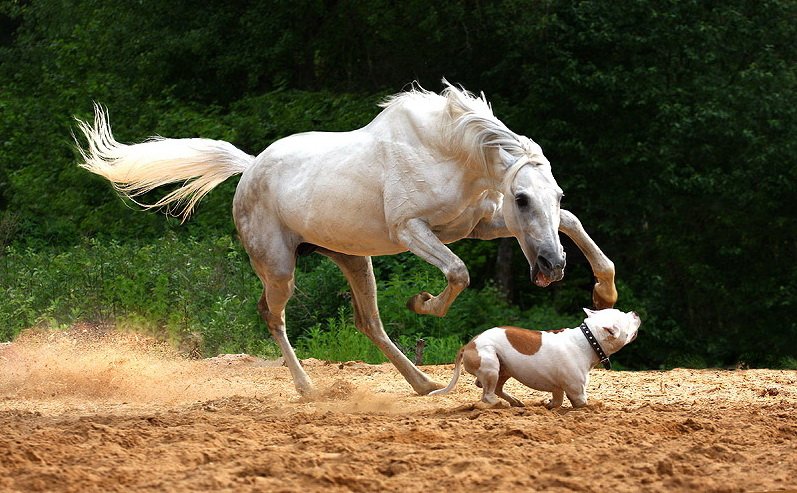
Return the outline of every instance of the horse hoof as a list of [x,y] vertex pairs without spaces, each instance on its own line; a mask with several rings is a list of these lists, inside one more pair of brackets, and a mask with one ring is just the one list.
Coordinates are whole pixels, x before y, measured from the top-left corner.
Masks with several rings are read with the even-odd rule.
[[616,303],[618,296],[616,290],[613,285],[605,285],[597,281],[593,288],[593,304],[597,310],[598,309],[612,308]]
[[295,388],[301,399],[307,399],[312,400],[319,395],[317,390],[312,383],[308,380],[299,383],[295,383]]
[[413,383],[409,382],[415,392],[419,395],[427,395],[431,392],[445,388],[446,386],[441,383],[438,383],[433,380],[427,378],[421,381]]
[[446,387],[446,385],[442,384],[429,380],[423,384],[412,388],[420,395],[427,395],[432,392]]
[[407,305],[408,309],[418,314],[429,314],[430,310],[426,308],[426,303],[435,297],[431,294],[424,291],[412,297],[408,300]]

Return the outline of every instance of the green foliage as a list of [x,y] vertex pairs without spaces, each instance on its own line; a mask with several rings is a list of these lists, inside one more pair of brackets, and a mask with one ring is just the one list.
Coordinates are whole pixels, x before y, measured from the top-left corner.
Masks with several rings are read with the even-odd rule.
[[797,216],[781,205],[792,201],[797,191],[797,149],[794,136],[797,120],[797,49],[792,41],[796,27],[783,20],[795,16],[794,2],[734,2],[712,7],[700,2],[580,2],[557,6],[533,23],[534,12],[516,12],[527,19],[506,25],[506,34],[516,39],[538,40],[516,45],[524,66],[518,89],[528,94],[524,103],[507,107],[511,128],[535,128],[569,197],[563,205],[574,209],[618,267],[618,273],[650,313],[643,327],[652,329],[642,366],[668,365],[682,354],[700,355],[708,365],[729,365],[742,359],[768,365],[770,351],[780,355],[794,354],[797,327],[789,313],[795,297],[795,242],[788,240],[797,225]]
[[387,361],[385,357],[373,343],[362,333],[355,328],[350,315],[346,309],[341,307],[336,317],[328,318],[324,327],[320,324],[313,325],[306,335],[298,340],[296,347],[297,355],[301,358],[307,358],[312,357],[329,361],[362,361],[373,364]]
[[[222,261],[197,250],[235,235],[229,211],[236,180],[230,179],[206,198],[186,226],[157,214],[132,212],[102,179],[78,170],[71,136],[73,115],[90,119],[93,100],[109,106],[116,137],[122,142],[137,142],[151,135],[225,139],[254,155],[281,136],[308,130],[346,130],[366,124],[377,112],[375,102],[417,78],[428,89],[438,89],[440,76],[486,93],[499,117],[513,129],[541,143],[567,196],[563,205],[577,214],[595,240],[617,265],[621,307],[643,312],[642,336],[619,356],[632,368],[667,367],[675,364],[788,366],[797,352],[797,325],[792,318],[797,287],[794,199],[797,194],[797,2],[733,0],[714,5],[696,1],[583,2],[494,0],[467,6],[459,2],[300,2],[233,4],[228,2],[43,0],[0,2],[0,247],[12,246],[2,257],[0,332],[5,338],[40,319],[63,323],[78,318],[136,317],[180,335],[202,327],[209,351],[260,344],[264,331],[252,308],[261,291],[239,246],[228,246],[237,257],[221,269],[247,281],[230,290],[218,288],[204,270],[183,265],[194,255],[215,266]],[[516,248],[512,260],[514,294],[507,300],[495,289],[497,243],[468,241],[452,246],[470,268],[472,283],[443,320],[417,317],[403,306],[419,290],[439,291],[444,281],[440,273],[409,255],[375,260],[384,325],[394,339],[461,340],[493,324],[569,325],[590,301],[590,268],[569,242],[567,279],[543,291],[530,286],[527,262]],[[344,281],[329,261],[302,259],[288,321],[294,339],[349,304]]]
[[0,260],[3,300],[0,304],[0,339],[8,340],[25,328],[42,323],[53,326],[67,325],[85,319],[98,321],[117,320],[134,325],[142,325],[177,344],[196,331],[203,335],[205,354],[248,351],[268,354],[270,344],[264,344],[265,331],[254,307],[260,294],[259,282],[249,268],[245,253],[227,237],[202,242],[192,239],[179,239],[172,236],[151,244],[137,245],[93,240],[64,250],[24,249],[8,248]]
[[[271,355],[276,351],[255,308],[263,287],[250,269],[245,252],[229,237],[201,240],[170,235],[154,243],[142,244],[90,240],[67,249],[41,249],[8,247],[0,259],[3,300],[0,304],[0,340],[10,340],[23,329],[34,325],[65,326],[81,320],[115,321],[122,326],[150,332],[178,344],[201,334],[202,353],[243,352]],[[427,340],[426,363],[451,362],[459,346],[472,336],[494,325],[515,324],[549,328],[572,325],[574,320],[543,307],[518,314],[492,286],[468,289],[446,318],[421,317],[408,311],[404,303],[421,289],[441,290],[445,282],[440,273],[411,255],[382,259],[380,291],[383,321],[392,338],[412,352],[419,337]],[[334,264],[326,259],[309,257],[296,272],[296,294],[287,307],[288,332],[303,356],[334,360],[385,361],[379,350],[354,328],[348,286]],[[386,263],[393,264],[389,274]]]
[[[463,344],[461,340],[454,336],[444,336],[442,337],[432,337],[425,339],[425,347],[423,353],[423,364],[427,365],[446,364],[453,363],[457,353]],[[401,342],[404,348],[411,349],[417,341],[409,339],[402,339]]]
[[[312,357],[328,361],[363,361],[367,363],[375,364],[387,362],[386,358],[372,342],[362,333],[357,330],[347,310],[341,307],[337,317],[327,319],[326,324],[315,324],[304,336],[299,339],[296,348],[297,353],[300,358]],[[429,337],[424,338],[425,344],[423,359],[423,364],[443,364],[452,362],[462,344],[461,338],[448,334],[447,336]],[[410,359],[414,359],[417,337],[402,335],[395,341],[399,347]]]

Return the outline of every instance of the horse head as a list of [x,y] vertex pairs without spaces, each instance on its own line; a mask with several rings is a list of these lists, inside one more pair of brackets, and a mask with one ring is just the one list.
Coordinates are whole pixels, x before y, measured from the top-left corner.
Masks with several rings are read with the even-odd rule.
[[531,279],[537,286],[546,287],[551,283],[563,279],[566,260],[566,256],[559,240],[560,204],[563,193],[552,174],[550,163],[542,153],[541,147],[529,139],[523,137],[523,154],[519,157],[502,149],[499,153],[502,161],[507,166],[503,182],[503,199],[502,210],[506,226],[519,242],[523,252],[531,267]]

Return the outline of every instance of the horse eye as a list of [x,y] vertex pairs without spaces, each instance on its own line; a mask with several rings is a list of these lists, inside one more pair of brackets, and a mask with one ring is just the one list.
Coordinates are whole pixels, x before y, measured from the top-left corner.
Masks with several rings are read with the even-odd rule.
[[518,194],[515,198],[517,206],[522,208],[528,206],[529,200],[528,196],[524,194]]

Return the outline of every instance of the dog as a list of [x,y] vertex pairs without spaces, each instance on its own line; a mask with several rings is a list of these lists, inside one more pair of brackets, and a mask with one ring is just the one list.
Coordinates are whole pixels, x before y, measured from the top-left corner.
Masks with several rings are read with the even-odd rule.
[[528,330],[515,327],[494,327],[476,336],[458,351],[452,380],[446,388],[434,391],[428,395],[441,395],[450,392],[456,385],[463,364],[466,371],[476,376],[478,386],[483,388],[483,395],[476,407],[485,408],[499,405],[499,397],[513,406],[524,407],[523,403],[503,390],[504,383],[511,377],[531,388],[552,393],[552,398],[543,404],[549,409],[561,407],[565,394],[574,408],[584,407],[587,403],[588,371],[599,362],[610,369],[609,356],[636,339],[641,320],[636,313],[610,309],[595,311],[585,308],[586,318],[582,324],[576,328],[541,331]]

